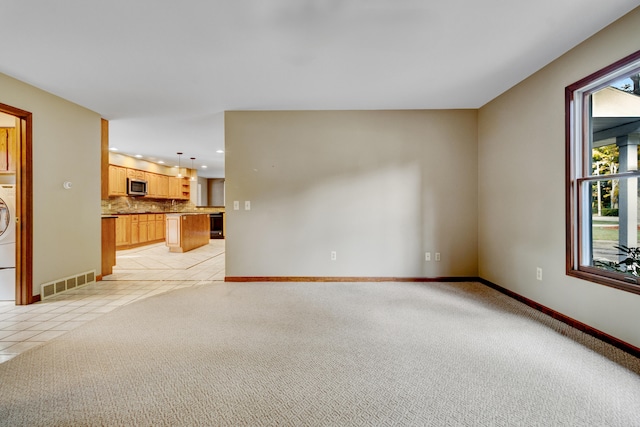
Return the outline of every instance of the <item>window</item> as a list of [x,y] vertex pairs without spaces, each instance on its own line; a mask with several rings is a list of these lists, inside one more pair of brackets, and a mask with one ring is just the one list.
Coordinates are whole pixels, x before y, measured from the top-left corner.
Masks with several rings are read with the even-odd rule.
[[640,293],[640,199],[639,179],[640,137],[640,51],[571,85],[566,88],[567,226],[567,274],[573,276],[636,293]]

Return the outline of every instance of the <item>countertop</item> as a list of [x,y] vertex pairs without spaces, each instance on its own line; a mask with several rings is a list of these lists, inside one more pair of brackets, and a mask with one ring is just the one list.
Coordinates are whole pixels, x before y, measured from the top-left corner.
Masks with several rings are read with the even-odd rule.
[[113,217],[125,215],[133,215],[156,214],[163,214],[167,215],[172,214],[188,214],[190,215],[203,214],[218,213],[216,212],[182,212],[174,211],[170,212],[150,211],[143,212],[127,212],[108,214],[102,214],[102,218],[109,217]]
[[176,215],[180,216],[185,215],[208,215],[211,213],[207,212],[174,212],[172,213],[165,213],[165,215]]

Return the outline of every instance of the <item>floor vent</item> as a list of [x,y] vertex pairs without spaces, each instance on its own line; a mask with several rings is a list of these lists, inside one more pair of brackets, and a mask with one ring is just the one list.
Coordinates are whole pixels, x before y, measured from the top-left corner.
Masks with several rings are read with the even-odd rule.
[[95,282],[95,270],[84,272],[84,273],[55,280],[41,285],[41,299],[45,299],[69,290],[78,288]]

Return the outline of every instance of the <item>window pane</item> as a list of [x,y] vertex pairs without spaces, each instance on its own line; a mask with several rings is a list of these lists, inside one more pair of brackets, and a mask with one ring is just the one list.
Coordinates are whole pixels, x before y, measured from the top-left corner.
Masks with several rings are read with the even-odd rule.
[[615,174],[619,172],[619,151],[618,147],[615,143],[607,145],[598,145],[598,143],[593,143],[592,148],[591,174],[594,176]]
[[593,217],[601,218],[618,217],[619,203],[618,204],[619,190],[619,179],[609,180],[604,179],[597,181],[591,182],[591,204]]
[[[584,183],[591,189],[591,219],[590,237],[583,235],[584,241],[583,249],[587,254],[591,254],[589,265],[612,272],[636,275],[640,272],[640,259],[636,262],[639,241],[638,189],[637,178],[625,178],[618,180],[601,180]],[[616,197],[609,197],[607,202],[603,202],[603,195],[608,192]],[[599,198],[602,205],[598,213],[598,202]]]

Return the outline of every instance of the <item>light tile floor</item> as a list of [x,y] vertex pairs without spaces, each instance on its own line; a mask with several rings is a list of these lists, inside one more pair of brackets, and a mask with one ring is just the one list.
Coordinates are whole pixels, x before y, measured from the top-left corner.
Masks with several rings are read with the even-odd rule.
[[68,291],[34,304],[26,306],[16,306],[13,301],[0,301],[0,363],[9,360],[22,352],[39,345],[102,315],[130,303],[147,297],[179,288],[210,284],[214,282],[224,281],[225,253],[225,240],[210,240],[209,245],[184,253],[169,253],[167,247],[162,243],[116,252],[116,264],[111,275],[105,276],[103,280],[77,289]]

